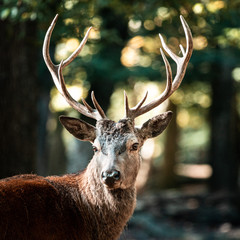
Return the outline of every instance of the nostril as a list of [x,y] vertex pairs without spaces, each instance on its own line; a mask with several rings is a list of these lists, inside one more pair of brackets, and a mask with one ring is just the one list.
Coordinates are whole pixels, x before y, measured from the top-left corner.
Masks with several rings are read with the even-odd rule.
[[116,170],[114,170],[111,175],[115,180],[119,180],[120,178],[120,172]]
[[102,177],[104,180],[108,179],[112,178],[110,179],[119,180],[120,178],[120,172],[116,170],[111,170],[107,171],[103,171],[102,173]]

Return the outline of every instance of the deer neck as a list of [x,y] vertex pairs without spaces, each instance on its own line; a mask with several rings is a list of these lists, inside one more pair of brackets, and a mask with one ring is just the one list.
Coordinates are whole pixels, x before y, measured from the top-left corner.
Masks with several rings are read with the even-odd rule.
[[[81,199],[84,203],[87,208],[89,216],[88,216],[91,220],[96,219],[95,224],[92,224],[93,230],[97,237],[96,239],[117,239],[123,230],[127,222],[132,215],[135,207],[136,201],[136,192],[135,185],[127,189],[119,189],[111,190],[109,189],[101,183],[99,174],[98,174],[96,168],[92,167],[90,162],[87,169],[83,174],[81,183],[79,185],[80,190],[81,194]],[[112,237],[110,236],[112,233]]]

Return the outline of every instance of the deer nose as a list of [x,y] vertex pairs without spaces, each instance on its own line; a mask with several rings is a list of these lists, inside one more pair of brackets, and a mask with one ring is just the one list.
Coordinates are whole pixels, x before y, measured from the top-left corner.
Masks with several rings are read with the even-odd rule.
[[107,186],[112,187],[113,187],[115,182],[119,180],[120,180],[120,172],[114,169],[112,170],[103,171],[101,176],[103,181]]

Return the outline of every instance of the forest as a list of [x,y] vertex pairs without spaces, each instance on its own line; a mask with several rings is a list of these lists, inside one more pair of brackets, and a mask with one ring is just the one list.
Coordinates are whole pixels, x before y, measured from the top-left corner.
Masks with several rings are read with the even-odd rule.
[[[157,138],[148,140],[142,148],[142,164],[137,181],[138,197],[138,204],[134,215],[121,238],[141,240],[150,239],[240,239],[240,183],[239,178],[240,144],[240,1],[214,0],[188,1],[124,0],[62,0],[58,1],[50,0],[41,1],[33,0],[2,0],[0,4],[0,81],[1,85],[0,106],[0,178],[26,173],[34,173],[44,176],[77,172],[84,169],[93,155],[91,144],[78,141],[63,128],[58,119],[61,114],[80,118],[95,125],[93,120],[79,114],[69,106],[55,87],[42,55],[42,47],[45,34],[55,15],[60,14],[51,38],[50,53],[56,64],[67,58],[77,48],[89,27],[93,26],[88,40],[80,54],[63,72],[68,89],[74,98],[79,101],[84,98],[90,104],[92,90],[109,119],[117,121],[124,116],[124,90],[128,94],[130,106],[135,106],[148,90],[147,103],[161,94],[166,84],[166,72],[164,63],[160,53],[161,42],[158,34],[162,35],[170,49],[177,55],[181,55],[179,44],[186,48],[186,40],[179,16],[184,17],[192,32],[194,49],[181,86],[165,103],[152,111],[136,119],[136,124],[141,124],[151,117],[168,110],[174,113],[170,124],[165,132]],[[166,54],[171,66],[174,76],[176,72],[176,63]]]

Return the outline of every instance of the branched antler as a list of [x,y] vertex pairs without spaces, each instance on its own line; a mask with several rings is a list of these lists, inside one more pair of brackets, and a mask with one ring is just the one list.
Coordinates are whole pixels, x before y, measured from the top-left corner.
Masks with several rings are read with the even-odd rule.
[[59,15],[56,15],[51,24],[45,36],[43,47],[43,57],[46,64],[52,76],[54,82],[58,90],[69,104],[69,105],[82,114],[88,117],[98,120],[102,119],[106,117],[104,112],[98,103],[95,97],[93,91],[91,95],[93,103],[96,109],[91,108],[86,102],[84,99],[82,104],[78,102],[74,99],[72,97],[69,93],[66,87],[64,79],[62,72],[62,69],[72,62],[79,54],[87,41],[91,28],[91,26],[88,30],[86,34],[77,49],[66,59],[61,61],[62,62],[58,65],[53,64],[53,63],[50,57],[49,50],[51,35],[57,20],[58,16]]
[[180,18],[184,31],[186,39],[186,52],[181,44],[180,47],[183,56],[180,57],[173,53],[166,44],[162,36],[159,34],[163,49],[167,52],[170,57],[176,62],[177,66],[177,72],[175,77],[172,82],[172,73],[170,65],[164,53],[160,47],[160,49],[163,60],[166,68],[167,82],[166,87],[163,93],[156,99],[152,101],[146,105],[142,106],[146,99],[147,95],[133,108],[129,108],[127,95],[125,93],[125,101],[126,117],[129,118],[134,119],[139,116],[151,110],[159,105],[172,95],[172,93],[177,90],[180,85],[185,74],[185,72],[193,50],[193,44],[191,30],[182,15]]

